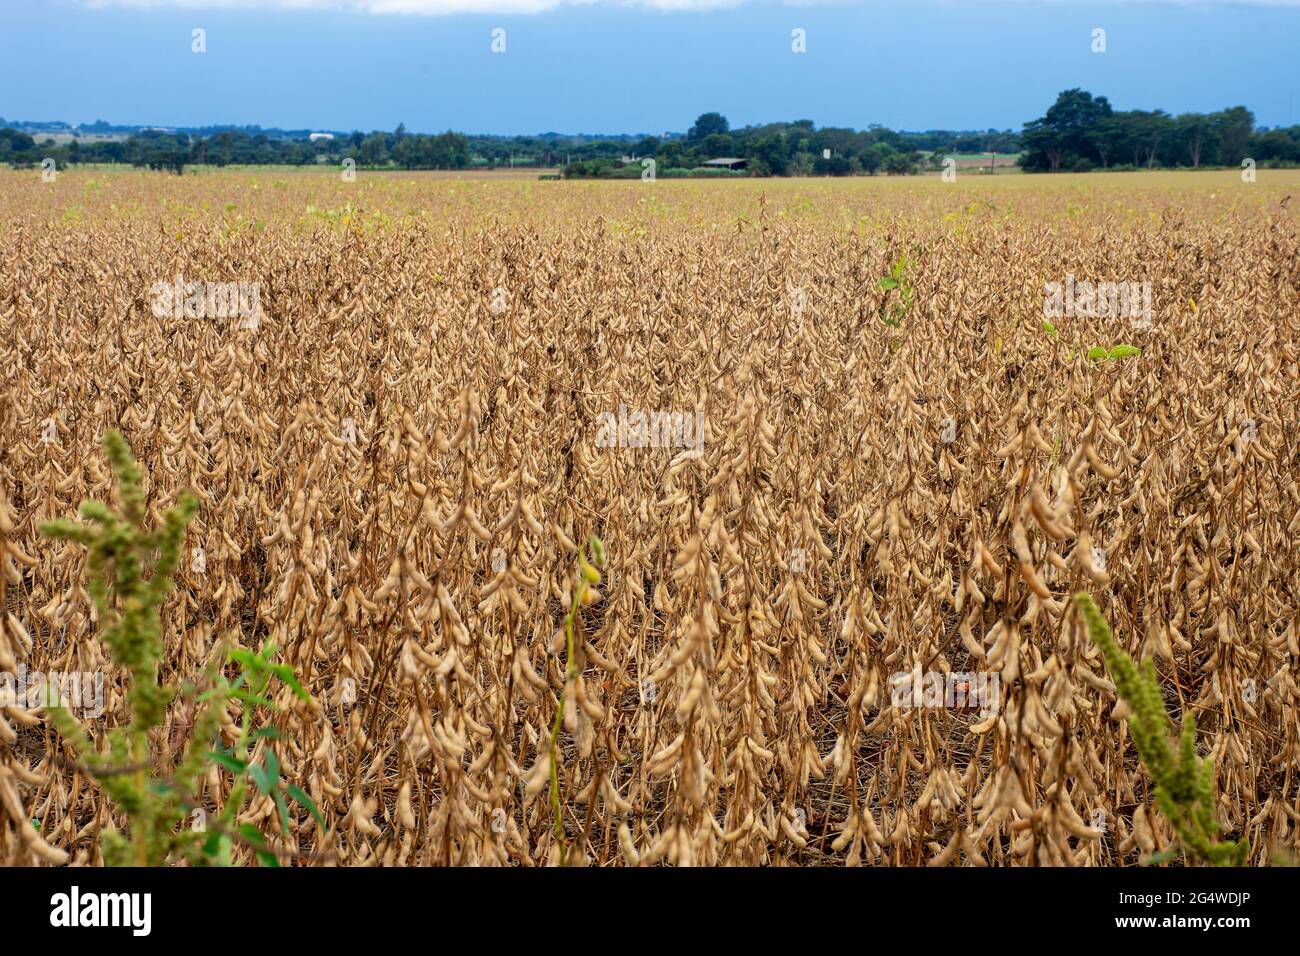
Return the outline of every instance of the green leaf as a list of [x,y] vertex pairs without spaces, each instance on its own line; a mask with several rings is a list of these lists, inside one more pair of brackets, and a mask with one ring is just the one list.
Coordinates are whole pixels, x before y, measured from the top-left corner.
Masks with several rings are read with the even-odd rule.
[[257,827],[250,823],[239,824],[237,829],[241,836],[250,843],[257,849],[266,849],[265,839]]
[[201,851],[206,857],[213,857],[217,855],[220,848],[220,842],[224,836],[222,832],[214,828],[208,830]]
[[236,758],[229,754],[215,750],[209,752],[208,758],[227,768],[234,773],[241,774],[245,772],[248,768],[247,763]]
[[317,806],[310,796],[294,783],[288,783],[286,788],[289,796],[309,811],[323,832],[327,830],[326,824]]
[[236,691],[231,694],[232,698],[256,705],[264,706],[274,709],[275,705],[273,701],[263,696],[247,691]]
[[1050,322],[1046,320],[1043,320],[1042,326],[1045,331],[1054,338],[1059,338],[1059,334],[1056,327]]
[[1109,358],[1114,359],[1119,359],[1142,354],[1142,349],[1136,346],[1125,344],[1120,344],[1111,348],[1109,352]]
[[268,772],[264,766],[259,765],[252,767],[249,771],[249,776],[261,792],[265,794],[269,792],[271,788],[271,781]]
[[265,764],[253,766],[249,770],[249,776],[263,794],[270,794],[274,792],[278,783],[280,767],[278,760],[273,753],[267,751]]
[[238,648],[230,649],[228,656],[230,660],[242,664],[245,668],[252,669],[256,669],[256,658],[252,653],[244,649]]
[[245,839],[254,845],[257,858],[264,865],[268,867],[279,868],[279,862],[275,855],[267,848],[263,836],[255,826],[248,822],[239,826],[238,831]]
[[895,278],[889,277],[883,277],[878,283],[878,288],[882,290],[891,290],[898,287],[899,283]]
[[1103,360],[1107,358],[1109,354],[1106,348],[1099,346],[1087,350],[1086,357],[1091,360]]
[[292,668],[288,665],[282,664],[273,665],[272,670],[284,683],[292,689],[299,698],[305,701],[310,701],[310,695],[307,693],[298,680]]
[[284,796],[281,792],[276,791],[273,798],[278,809],[282,828],[282,830],[285,834],[289,834],[289,818],[288,809],[285,801]]
[[1175,845],[1162,851],[1155,853],[1140,862],[1144,866],[1157,866],[1173,861],[1179,854],[1179,848]]
[[274,725],[268,725],[268,726],[256,729],[249,734],[250,741],[261,739],[287,739],[285,735]]

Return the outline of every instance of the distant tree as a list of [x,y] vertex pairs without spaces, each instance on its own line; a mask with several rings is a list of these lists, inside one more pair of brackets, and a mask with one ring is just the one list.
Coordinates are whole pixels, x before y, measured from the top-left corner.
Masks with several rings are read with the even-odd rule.
[[31,162],[35,155],[35,140],[30,136],[10,128],[0,129],[0,161],[9,162],[16,162],[24,164]]
[[728,133],[730,128],[727,119],[719,113],[709,112],[699,116],[687,135],[687,140],[693,145],[702,141],[711,135]]
[[1112,113],[1111,115],[1099,117],[1086,131],[1085,136],[1089,145],[1098,157],[1103,168],[1108,167],[1115,155],[1123,146],[1127,128],[1123,113]]
[[660,144],[655,154],[657,169],[682,168],[686,162],[686,149],[681,140],[673,139]]
[[1255,118],[1252,112],[1243,106],[1235,106],[1213,114],[1211,118],[1216,128],[1219,141],[1219,163],[1236,167],[1248,154],[1249,141],[1254,130]]
[[1198,168],[1207,150],[1217,150],[1219,142],[1219,132],[1211,117],[1197,113],[1181,114],[1174,122],[1173,133],[1176,141],[1185,153],[1185,157],[1193,168]]
[[887,153],[894,156],[894,151],[882,143],[872,143],[858,157],[861,168],[874,177],[886,164]]
[[463,168],[469,164],[468,140],[463,134],[449,131],[430,138],[430,156],[435,167],[449,169]]
[[1033,172],[1059,172],[1066,150],[1065,138],[1060,132],[1041,125],[1027,125],[1022,138],[1024,150],[1019,163],[1025,170]]
[[397,142],[392,152],[392,160],[405,169],[417,169],[423,167],[423,159],[417,138],[411,137],[405,137]]
[[191,156],[191,144],[188,136],[184,134],[167,134],[155,131],[144,131],[131,137],[127,144],[127,154],[132,165],[147,167],[153,170],[171,170],[182,175],[184,166]]
[[230,164],[234,158],[234,150],[236,133],[228,130],[209,138],[208,143],[209,161],[220,167]]
[[887,156],[885,162],[885,170],[888,175],[904,175],[915,171],[916,154],[892,151]]
[[373,133],[361,142],[359,157],[361,163],[372,166],[384,164],[387,160],[387,147],[384,134],[380,133]]
[[1025,124],[1021,140],[1025,152],[1021,159],[1022,167],[1030,171],[1059,171],[1062,167],[1071,168],[1077,165],[1080,159],[1099,162],[1103,161],[1095,146],[1096,130],[1103,119],[1110,117],[1113,111],[1106,97],[1093,97],[1092,93],[1076,88],[1062,92],[1045,116]]
[[736,149],[733,138],[727,133],[714,133],[704,138],[698,147],[702,155],[708,159],[735,155]]
[[1248,145],[1249,155],[1259,161],[1300,163],[1300,125],[1287,128],[1279,128],[1260,132],[1252,136]]
[[750,159],[761,163],[769,175],[784,176],[788,169],[788,148],[785,136],[781,134],[769,134],[756,140],[748,150],[747,155]]
[[845,176],[851,174],[854,170],[853,164],[849,157],[833,154],[829,159],[822,156],[817,157],[813,163],[813,174],[818,175]]
[[1153,111],[1131,111],[1124,114],[1128,140],[1133,150],[1135,166],[1153,167],[1163,141],[1168,137],[1172,123],[1170,117],[1162,109]]

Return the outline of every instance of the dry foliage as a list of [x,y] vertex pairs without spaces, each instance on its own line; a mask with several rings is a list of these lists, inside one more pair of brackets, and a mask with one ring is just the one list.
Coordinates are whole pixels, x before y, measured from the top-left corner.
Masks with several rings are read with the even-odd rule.
[[[0,670],[103,670],[79,549],[39,537],[36,525],[112,492],[100,436],[120,427],[141,460],[154,516],[190,487],[203,501],[184,548],[204,548],[205,570],[186,564],[164,612],[168,682],[196,677],[221,636],[252,647],[273,639],[314,697],[310,706],[280,694],[289,739],[261,741],[320,806],[332,830],[322,846],[305,812],[281,840],[269,798],[246,813],[287,860],[315,864],[544,864],[560,860],[548,790],[550,726],[565,695],[558,773],[570,864],[1131,864],[1169,844],[1105,669],[1070,606],[1074,590],[1091,590],[1129,653],[1155,656],[1171,712],[1195,711],[1229,834],[1248,837],[1255,864],[1300,846],[1300,691],[1298,365],[1300,274],[1292,173],[1241,185],[1233,173],[990,182],[572,183],[466,183],[405,177],[158,176],[0,173]],[[0,709],[0,864],[97,863],[105,801],[68,759],[39,707]],[[1056,319],[1059,338],[1043,331],[1043,284],[1067,275],[1154,284],[1153,328],[1100,319]],[[178,274],[192,280],[260,282],[261,325],[153,316],[149,288]],[[597,447],[598,415],[621,407],[704,414],[703,450]],[[892,674],[996,671],[1002,690],[997,714],[895,706]],[[595,533],[608,549],[601,599],[579,611],[574,680],[567,682],[562,628],[580,544]],[[906,253],[914,303],[896,329],[883,323],[899,293],[877,284]],[[123,674],[107,672],[104,727],[122,717]],[[1073,349],[1124,342],[1142,355],[1095,363]],[[192,715],[177,711],[155,747],[168,760]],[[230,781],[213,769],[204,796],[215,809]]]

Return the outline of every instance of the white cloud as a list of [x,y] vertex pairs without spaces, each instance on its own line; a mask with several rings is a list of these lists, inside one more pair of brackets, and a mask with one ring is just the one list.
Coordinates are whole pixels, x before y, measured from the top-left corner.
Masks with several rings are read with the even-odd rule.
[[[431,15],[462,14],[523,14],[538,13],[564,6],[618,5],[668,11],[707,10],[739,6],[751,0],[82,0],[91,8],[119,7],[161,9],[298,9],[347,10],[379,14]],[[1100,0],[1112,4],[1161,2],[1184,5],[1300,7],[1300,0]],[[800,6],[873,2],[873,0],[783,0],[787,5]],[[1021,2],[1067,2],[1067,0],[1021,0]]]

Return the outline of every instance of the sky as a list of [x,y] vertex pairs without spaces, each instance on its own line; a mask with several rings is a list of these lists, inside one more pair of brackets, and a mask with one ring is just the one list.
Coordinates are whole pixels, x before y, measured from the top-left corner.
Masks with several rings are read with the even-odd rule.
[[[226,124],[289,128],[437,131],[498,134],[561,133],[658,133],[687,130],[700,112],[720,111],[735,125],[811,118],[817,125],[914,129],[1014,129],[1045,112],[1059,91],[1077,86],[1108,97],[1114,107],[1208,112],[1238,104],[1253,110],[1260,125],[1300,123],[1300,0],[1249,2],[1018,0],[264,0],[0,0],[0,116],[13,119],[179,126]],[[193,53],[195,28],[205,32],[206,52]],[[1105,52],[1092,52],[1097,28],[1105,31]],[[492,52],[496,29],[504,30],[504,52]],[[805,52],[795,52],[794,30],[803,30]]]

